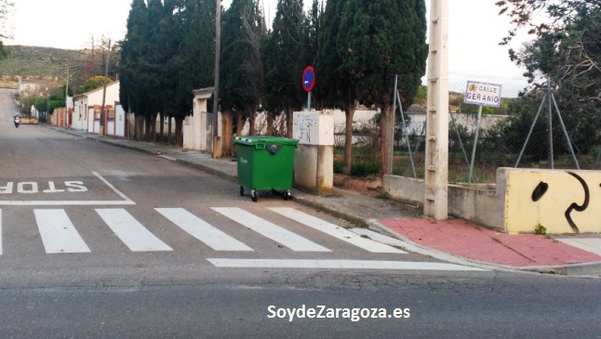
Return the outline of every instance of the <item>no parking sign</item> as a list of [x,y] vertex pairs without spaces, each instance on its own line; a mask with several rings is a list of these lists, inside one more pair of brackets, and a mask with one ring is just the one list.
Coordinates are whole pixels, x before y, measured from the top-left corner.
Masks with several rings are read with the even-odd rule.
[[311,66],[307,66],[309,67],[306,67],[303,73],[302,79],[303,87],[304,88],[306,92],[311,92],[315,85],[315,72],[313,67]]

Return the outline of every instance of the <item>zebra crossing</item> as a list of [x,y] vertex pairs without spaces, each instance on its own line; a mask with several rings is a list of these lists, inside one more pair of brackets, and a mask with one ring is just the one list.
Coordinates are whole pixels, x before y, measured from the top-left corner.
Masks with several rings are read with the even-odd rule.
[[[69,253],[91,253],[90,248],[72,221],[65,209],[41,209],[32,209],[40,238],[47,254]],[[265,238],[269,239],[294,252],[333,252],[330,248],[304,237],[241,208],[235,207],[212,207],[211,210]],[[175,251],[172,247],[154,234],[124,208],[95,208],[95,212],[118,239],[132,252],[148,252]],[[200,217],[183,208],[154,208],[154,211],[191,236],[215,251],[234,252],[249,252],[255,249],[207,222]],[[270,211],[366,251],[372,253],[383,253],[404,254],[407,253],[397,248],[368,239],[339,226],[293,208],[266,208]],[[0,255],[3,255],[2,221],[2,209],[0,209]]]
[[[350,269],[479,271],[483,269],[450,263],[430,262],[415,262],[399,260],[400,256],[394,256],[387,260],[319,259],[293,258],[287,259],[237,258],[226,258],[210,257],[205,259],[216,268],[280,268],[311,269]],[[274,207],[265,209],[274,216],[281,216],[318,233],[313,238],[337,248],[344,243],[367,253],[403,255],[408,253],[398,248],[403,243],[378,233],[363,229],[347,229],[294,208]],[[264,218],[237,207],[212,207],[211,210],[249,231],[274,242],[294,252],[319,253],[332,253],[332,249],[291,231]],[[85,253],[92,252],[66,210],[58,208],[54,209],[33,209],[34,219],[46,254]],[[153,212],[201,243],[215,251],[249,253],[255,249],[184,208],[154,208]],[[97,208],[93,210],[104,223],[110,232],[132,252],[172,252],[178,250],[159,238],[124,208]],[[0,208],[0,258],[3,258],[3,227],[4,217]],[[10,220],[10,225],[15,226],[14,220]]]

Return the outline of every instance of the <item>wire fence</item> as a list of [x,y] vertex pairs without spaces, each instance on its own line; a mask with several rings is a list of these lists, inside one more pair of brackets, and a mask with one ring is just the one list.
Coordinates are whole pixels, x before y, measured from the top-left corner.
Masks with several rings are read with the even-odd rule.
[[[449,78],[449,183],[495,183],[496,168],[501,167],[576,169],[601,169],[601,144],[599,136],[601,131],[596,112],[589,112],[585,117],[574,112],[587,111],[581,107],[573,107],[574,102],[560,98],[549,88],[526,88],[527,82],[521,78],[486,77],[463,74],[451,74]],[[397,118],[395,132],[393,174],[410,177],[424,178],[425,150],[426,112],[422,105],[412,105],[403,115],[405,119]],[[464,98],[468,81],[496,84],[501,87],[501,101],[499,107],[482,107],[480,118],[478,105],[466,104]]]

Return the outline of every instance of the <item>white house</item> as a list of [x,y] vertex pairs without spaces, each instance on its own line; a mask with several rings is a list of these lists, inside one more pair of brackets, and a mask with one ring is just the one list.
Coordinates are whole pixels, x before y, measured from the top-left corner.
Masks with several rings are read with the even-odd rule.
[[[100,133],[100,114],[103,101],[103,87],[102,87],[74,97],[74,109],[70,127],[77,130],[86,130],[92,133]],[[119,80],[106,85],[105,110],[105,123],[106,129],[105,134],[110,135],[124,136],[125,122],[124,113],[119,102]]]

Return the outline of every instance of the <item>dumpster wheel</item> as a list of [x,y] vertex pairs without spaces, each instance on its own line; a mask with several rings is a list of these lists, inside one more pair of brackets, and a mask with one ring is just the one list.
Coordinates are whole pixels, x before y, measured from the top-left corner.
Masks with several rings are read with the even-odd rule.
[[253,202],[257,202],[258,200],[258,193],[255,189],[251,190],[251,198]]
[[244,194],[244,187],[242,186],[240,186],[240,190],[239,193],[240,191],[240,196],[243,196]]
[[283,194],[283,198],[284,200],[288,200],[292,199],[292,196],[290,190],[285,190]]

